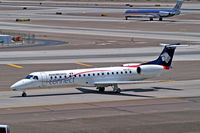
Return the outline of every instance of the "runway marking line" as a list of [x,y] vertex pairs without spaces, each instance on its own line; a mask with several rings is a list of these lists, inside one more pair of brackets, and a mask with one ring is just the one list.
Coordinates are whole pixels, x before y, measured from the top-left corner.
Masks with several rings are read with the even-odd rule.
[[92,67],[92,65],[87,64],[79,62],[76,62],[78,63],[74,63],[76,64],[89,67]]
[[0,109],[5,109],[14,108],[12,109],[17,108],[25,108],[36,107],[51,106],[60,106],[65,105],[80,104],[88,104],[103,103],[114,102],[118,102],[123,101],[121,102],[126,101],[136,101],[147,100],[162,99],[171,99],[184,98],[199,97],[200,97],[200,96],[196,95],[198,96],[174,96],[170,97],[154,98],[150,98],[146,99],[148,98],[142,99],[135,99],[125,100],[121,100],[105,101],[97,101],[85,102],[69,103],[53,104],[49,104],[37,105],[23,106],[19,106],[11,107],[13,106],[9,107],[0,107]]
[[13,64],[7,64],[7,65],[18,68],[23,68],[25,67]]

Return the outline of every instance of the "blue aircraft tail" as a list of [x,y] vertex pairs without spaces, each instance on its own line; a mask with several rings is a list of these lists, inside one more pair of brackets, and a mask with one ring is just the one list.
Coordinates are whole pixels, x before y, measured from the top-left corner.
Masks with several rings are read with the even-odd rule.
[[177,43],[175,44],[160,44],[165,47],[164,48],[159,57],[155,60],[145,63],[141,64],[142,65],[153,64],[162,65],[166,67],[166,68],[170,68],[172,61],[175,50],[177,46],[184,46],[179,44],[181,43]]
[[183,2],[185,1],[183,0],[177,0],[177,2],[174,8],[172,9],[176,10],[180,10],[181,7]]

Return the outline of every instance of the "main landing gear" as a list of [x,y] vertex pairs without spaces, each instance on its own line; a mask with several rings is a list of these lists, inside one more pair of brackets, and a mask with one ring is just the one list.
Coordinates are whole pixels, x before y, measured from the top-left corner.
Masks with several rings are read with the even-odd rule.
[[96,88],[100,91],[98,92],[104,92],[105,91],[105,87],[98,87]]
[[[118,86],[119,85],[115,84],[111,87],[113,87],[113,92],[117,94],[120,94],[121,90]],[[95,88],[100,91],[99,92],[103,93],[105,91],[105,87],[99,87]]]
[[113,92],[117,94],[120,94],[121,90],[118,86],[117,84],[114,84],[113,88]]
[[162,21],[163,19],[164,18],[159,18],[159,21]]
[[24,91],[23,90],[22,97],[26,97],[27,95],[28,94]]

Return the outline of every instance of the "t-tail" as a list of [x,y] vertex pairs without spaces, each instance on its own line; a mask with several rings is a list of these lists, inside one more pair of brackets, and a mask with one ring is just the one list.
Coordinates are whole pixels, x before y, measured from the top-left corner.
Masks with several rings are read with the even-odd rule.
[[177,0],[177,2],[174,8],[173,9],[173,10],[178,11],[180,10],[182,5],[184,1],[185,0]]
[[168,70],[171,66],[172,61],[176,47],[186,46],[188,45],[180,45],[180,43],[176,43],[174,44],[161,44],[159,45],[164,46],[164,48],[159,57],[155,60],[145,63],[141,64],[142,65],[152,64],[165,66]]

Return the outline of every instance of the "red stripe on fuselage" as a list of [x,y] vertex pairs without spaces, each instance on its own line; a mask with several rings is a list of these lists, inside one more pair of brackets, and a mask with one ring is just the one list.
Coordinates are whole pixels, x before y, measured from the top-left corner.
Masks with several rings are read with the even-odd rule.
[[142,65],[133,65],[131,66],[121,66],[124,67],[129,67],[136,68]]
[[165,70],[169,70],[171,68],[168,66],[164,66],[162,65]]
[[78,75],[91,72],[98,72],[107,71],[111,71],[109,70],[90,70],[92,71],[87,71],[78,73],[73,75],[74,77],[74,75]]

